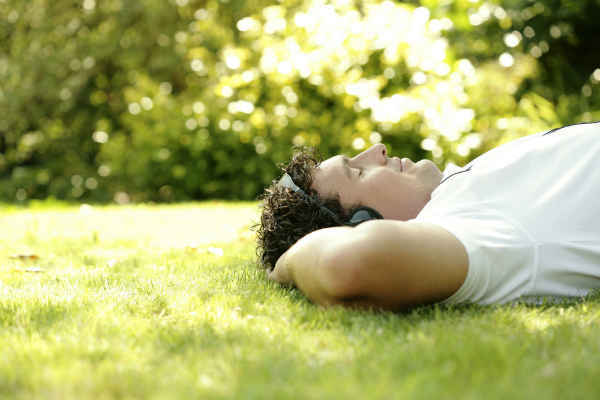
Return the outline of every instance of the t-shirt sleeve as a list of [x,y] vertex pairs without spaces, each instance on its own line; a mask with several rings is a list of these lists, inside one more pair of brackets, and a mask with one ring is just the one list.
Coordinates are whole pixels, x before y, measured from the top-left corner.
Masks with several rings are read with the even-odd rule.
[[499,216],[483,212],[479,214],[440,217],[418,218],[419,220],[440,226],[454,235],[465,247],[469,262],[468,271],[465,281],[453,295],[441,302],[446,304],[473,303],[483,304],[504,303],[518,298],[533,282],[536,260],[535,249],[527,235],[505,219]]

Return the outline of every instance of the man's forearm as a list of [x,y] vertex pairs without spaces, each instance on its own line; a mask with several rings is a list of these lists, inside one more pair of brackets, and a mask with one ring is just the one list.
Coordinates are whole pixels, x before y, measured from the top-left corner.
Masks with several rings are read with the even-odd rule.
[[317,304],[342,304],[368,306],[396,310],[438,301],[447,298],[461,286],[465,279],[468,269],[468,257],[464,246],[451,234],[438,226],[418,223],[383,220],[366,222],[357,228],[340,227],[318,230],[304,237],[288,250],[279,260],[271,277],[279,282],[294,284]]

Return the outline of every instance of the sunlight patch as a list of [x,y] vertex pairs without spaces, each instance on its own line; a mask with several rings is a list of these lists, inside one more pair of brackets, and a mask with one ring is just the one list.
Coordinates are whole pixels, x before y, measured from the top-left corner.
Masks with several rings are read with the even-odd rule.
[[524,314],[518,313],[514,317],[519,320],[528,331],[532,332],[537,332],[544,331],[551,327],[555,326],[561,323],[560,319],[553,315],[547,315],[535,313],[528,313]]

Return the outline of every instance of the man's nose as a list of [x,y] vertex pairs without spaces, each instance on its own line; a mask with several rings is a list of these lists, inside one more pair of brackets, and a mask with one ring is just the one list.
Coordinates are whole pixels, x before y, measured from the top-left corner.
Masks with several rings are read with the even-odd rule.
[[387,157],[387,150],[384,144],[379,143],[372,146],[368,149],[362,152],[353,158],[353,161],[358,162],[371,162],[385,164]]

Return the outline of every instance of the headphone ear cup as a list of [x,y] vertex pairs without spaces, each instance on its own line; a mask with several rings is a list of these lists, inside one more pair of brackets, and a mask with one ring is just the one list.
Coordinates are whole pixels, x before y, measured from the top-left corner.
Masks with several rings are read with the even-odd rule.
[[365,206],[366,207],[361,207],[356,210],[352,215],[352,216],[346,225],[352,226],[356,226],[368,220],[383,219],[383,217],[380,213],[373,209]]

